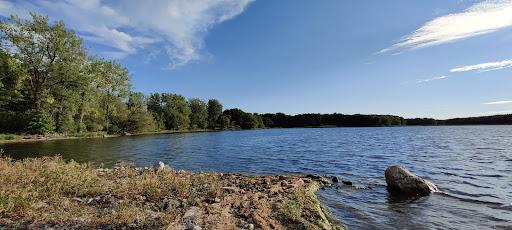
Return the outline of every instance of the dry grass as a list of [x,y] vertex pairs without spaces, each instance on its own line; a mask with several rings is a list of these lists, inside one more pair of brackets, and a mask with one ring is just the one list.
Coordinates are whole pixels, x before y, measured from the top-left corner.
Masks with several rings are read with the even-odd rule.
[[170,169],[140,169],[125,164],[113,169],[93,169],[89,165],[72,162],[65,162],[60,158],[36,158],[17,161],[0,156],[0,229],[30,228],[34,229],[51,227],[62,229],[100,228],[105,229],[179,229],[188,228],[183,218],[185,213],[194,207],[202,213],[193,224],[207,229],[272,229],[334,229],[327,220],[314,193],[318,187],[318,183],[311,181],[304,182],[302,177],[252,177],[228,174],[177,172]]

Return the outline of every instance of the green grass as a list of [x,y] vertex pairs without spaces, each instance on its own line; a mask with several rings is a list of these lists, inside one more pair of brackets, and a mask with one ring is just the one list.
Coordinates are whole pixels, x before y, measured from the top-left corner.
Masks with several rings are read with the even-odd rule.
[[3,140],[12,140],[19,139],[19,136],[14,134],[0,134],[0,141]]
[[97,132],[87,132],[73,133],[67,134],[64,136],[71,137],[78,137],[82,138],[91,137],[101,137],[106,135],[106,132],[99,131]]

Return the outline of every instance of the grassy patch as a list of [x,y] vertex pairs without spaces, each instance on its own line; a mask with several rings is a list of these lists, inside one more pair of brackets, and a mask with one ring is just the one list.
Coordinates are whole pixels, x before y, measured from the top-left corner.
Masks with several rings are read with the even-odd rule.
[[71,133],[66,135],[66,136],[71,137],[78,137],[82,138],[91,137],[101,137],[106,135],[106,132],[81,132],[79,133]]
[[255,177],[227,174],[179,172],[171,169],[140,169],[124,163],[113,169],[95,169],[86,164],[80,164],[72,161],[66,162],[57,157],[31,158],[17,161],[0,156],[0,229],[37,228],[78,229],[91,228],[114,229],[138,229],[181,228],[186,211],[195,209],[202,213],[193,224],[204,229],[247,229],[251,225],[257,228],[266,229],[266,223],[274,223],[269,226],[275,229],[334,229],[327,220],[314,193],[318,187],[318,183],[310,183],[306,186],[301,177],[287,177],[283,179],[277,176]]
[[14,134],[0,134],[0,141],[5,140],[12,140],[19,139],[19,136],[18,136]]

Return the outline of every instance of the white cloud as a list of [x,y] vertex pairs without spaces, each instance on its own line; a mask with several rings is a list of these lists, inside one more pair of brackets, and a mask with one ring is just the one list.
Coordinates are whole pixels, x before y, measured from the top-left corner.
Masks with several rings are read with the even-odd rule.
[[512,102],[512,100],[504,100],[502,101],[496,101],[484,103],[484,104],[489,105],[496,105],[511,104]]
[[450,72],[462,72],[475,71],[484,72],[488,71],[495,70],[512,67],[512,59],[510,60],[506,60],[495,62],[490,62],[472,65],[464,66],[455,68],[450,70]]
[[171,67],[176,67],[197,59],[201,57],[200,51],[204,46],[204,38],[209,30],[215,25],[235,17],[243,12],[247,6],[252,0],[175,0],[171,1],[155,0],[148,0],[141,4],[139,0],[123,1],[120,6],[120,10],[131,16],[131,22],[140,28],[145,28],[149,31],[155,32],[161,35],[168,42],[164,45],[164,49],[171,59]]
[[380,51],[382,53],[398,49],[419,48],[427,47],[455,41],[475,36],[489,33],[512,26],[512,0],[490,0],[478,3],[465,10],[464,12],[446,15],[434,19],[428,22],[411,34],[403,38],[393,45]]
[[449,77],[447,76],[439,76],[441,77],[436,77],[425,79],[418,80],[417,83],[424,83],[432,81],[445,79]]
[[107,2],[99,0],[67,0],[63,1],[37,0],[30,2],[11,2],[0,0],[0,15],[7,16],[11,14],[17,14],[25,16],[27,11],[33,11],[50,16],[53,20],[64,20],[65,24],[80,33],[86,40],[102,45],[111,49],[101,51],[108,56],[119,58],[132,54],[142,49],[148,49],[145,53],[155,53],[151,48],[165,51],[169,58],[170,67],[176,67],[201,58],[201,51],[204,47],[204,38],[212,27],[227,20],[231,19],[242,13],[253,0],[149,0],[143,1],[135,0],[111,1]]

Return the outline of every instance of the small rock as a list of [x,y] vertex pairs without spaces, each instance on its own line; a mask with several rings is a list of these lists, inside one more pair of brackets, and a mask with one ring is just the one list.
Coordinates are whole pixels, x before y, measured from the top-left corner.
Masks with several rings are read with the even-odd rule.
[[248,227],[247,225],[248,230],[254,230],[254,224],[248,224]]
[[331,179],[332,182],[334,183],[338,183],[339,181],[337,177],[336,176],[332,176]]
[[198,226],[203,214],[201,209],[199,207],[193,206],[187,210],[182,218],[182,223],[185,227],[185,229],[192,229],[196,230],[203,229],[199,226]]
[[353,182],[352,181],[348,181],[342,180],[342,182],[344,185],[353,186]]
[[165,199],[161,205],[162,210],[167,211],[167,212],[180,207],[181,206],[181,202],[179,200],[173,199]]
[[222,187],[223,190],[230,192],[234,192],[238,189],[235,187]]
[[166,165],[161,161],[158,162],[158,163],[154,165],[154,168],[160,171],[161,170],[162,170],[166,169]]
[[216,203],[220,203],[221,202],[220,198],[215,198],[214,201]]
[[84,201],[80,198],[75,197],[71,199],[71,200],[81,203],[79,202],[83,202]]

